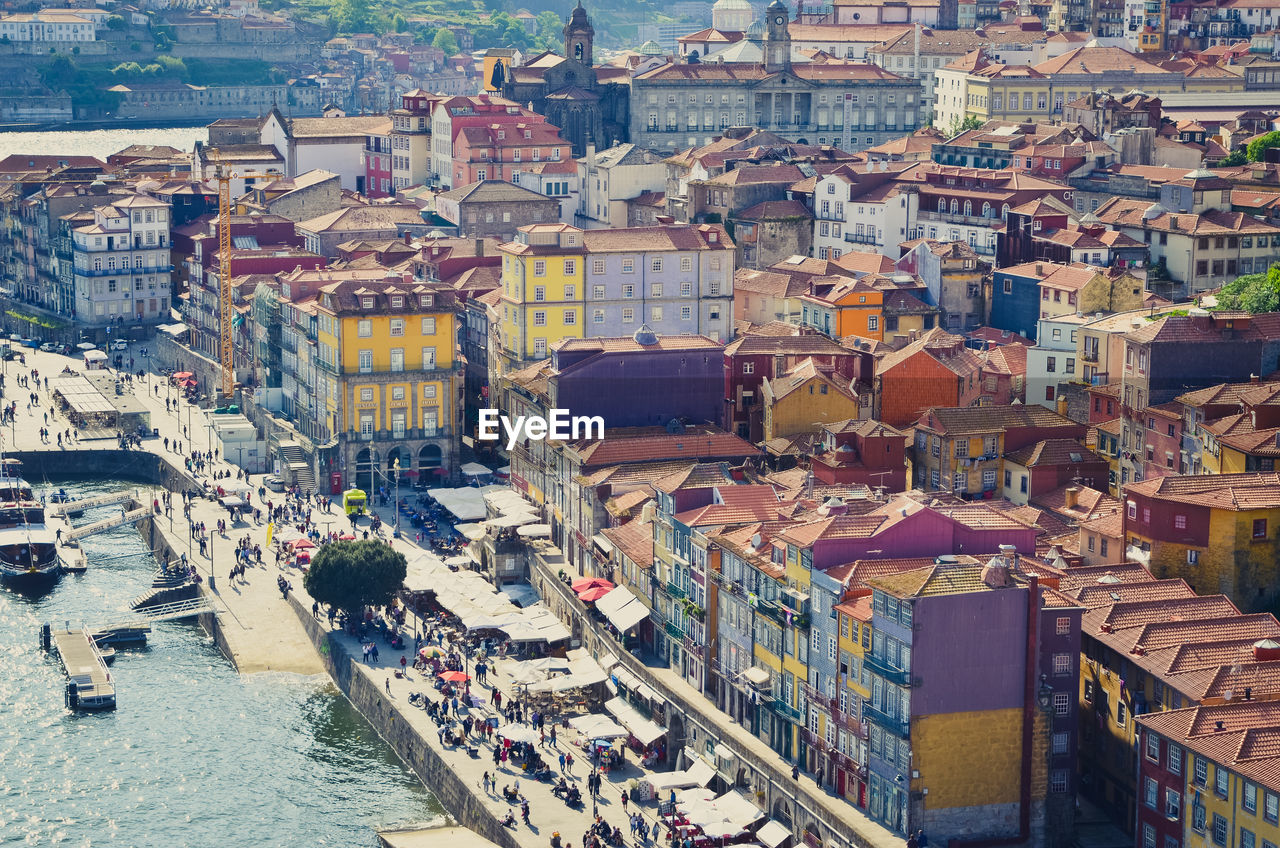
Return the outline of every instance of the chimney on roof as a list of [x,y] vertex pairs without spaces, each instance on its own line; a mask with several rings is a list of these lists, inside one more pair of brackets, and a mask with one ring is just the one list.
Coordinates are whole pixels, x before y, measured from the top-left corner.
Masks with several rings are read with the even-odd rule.
[[1044,274],[1043,264],[1037,262],[1036,267],[1036,275],[1043,278]]
[[485,247],[483,238],[477,237],[474,242],[475,250],[475,255],[477,258],[481,258],[485,256]]
[[1065,507],[1069,509],[1077,507],[1080,488],[1076,486],[1070,486],[1065,491]]
[[1224,723],[1222,720],[1216,720],[1214,727],[1214,732],[1221,732],[1225,730]]

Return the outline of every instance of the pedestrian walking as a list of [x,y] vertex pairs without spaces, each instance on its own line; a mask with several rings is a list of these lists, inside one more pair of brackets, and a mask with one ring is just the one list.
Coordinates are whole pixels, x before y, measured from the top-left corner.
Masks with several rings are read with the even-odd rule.
[[385,680],[385,688],[387,693],[390,694],[390,679],[388,676]]
[[628,811],[628,794],[625,787],[622,792],[621,799],[622,809],[625,815]]

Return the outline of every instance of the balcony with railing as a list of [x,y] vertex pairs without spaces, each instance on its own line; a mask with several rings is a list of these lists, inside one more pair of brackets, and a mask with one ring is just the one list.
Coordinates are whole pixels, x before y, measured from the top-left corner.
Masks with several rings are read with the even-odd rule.
[[783,698],[775,698],[770,705],[772,709],[778,716],[797,724],[803,723],[803,716],[799,709],[791,706],[785,702]]
[[833,707],[832,712],[832,718],[836,723],[847,731],[859,738],[865,740],[868,736],[868,730],[867,725],[860,721],[855,714],[843,711]]
[[806,747],[813,749],[821,753],[826,753],[830,750],[825,739],[817,733],[814,733],[807,728],[801,728],[801,737]]
[[898,669],[888,664],[881,658],[869,654],[864,657],[864,664],[874,673],[888,681],[903,686],[910,686],[910,671]]
[[999,222],[1000,218],[996,210],[992,209],[988,215],[974,214],[967,215],[960,213],[941,212],[927,209],[920,209],[917,216],[919,221],[932,221],[944,223],[986,227],[992,226]]
[[873,707],[869,704],[863,704],[864,716],[871,722],[897,735],[905,738],[909,736],[910,727],[907,721],[891,716]]
[[855,244],[862,244],[873,245],[878,244],[876,233],[856,233],[846,232],[843,237],[845,242]]

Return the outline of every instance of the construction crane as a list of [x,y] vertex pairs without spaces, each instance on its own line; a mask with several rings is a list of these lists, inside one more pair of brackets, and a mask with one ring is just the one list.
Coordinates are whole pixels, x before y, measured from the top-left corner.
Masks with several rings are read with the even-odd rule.
[[281,174],[263,173],[236,173],[220,161],[214,159],[215,169],[214,178],[218,184],[219,220],[219,331],[221,374],[222,378],[220,403],[225,406],[230,403],[233,397],[235,380],[233,355],[232,288],[231,184],[235,179],[280,178]]

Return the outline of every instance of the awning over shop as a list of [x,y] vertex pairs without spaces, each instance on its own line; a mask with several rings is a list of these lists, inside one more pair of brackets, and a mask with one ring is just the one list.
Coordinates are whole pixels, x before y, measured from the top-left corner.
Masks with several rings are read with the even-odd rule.
[[487,515],[482,490],[471,487],[432,489],[428,491],[428,495],[439,503],[455,517],[462,521],[479,521],[485,519]]
[[769,848],[776,848],[792,836],[791,831],[785,826],[774,820],[769,820],[755,834],[757,841]]
[[735,835],[745,830],[762,818],[764,814],[758,807],[739,792],[734,791],[709,800],[695,799],[678,804],[677,808],[691,824],[698,826],[707,834]]
[[603,613],[613,626],[622,632],[632,629],[648,617],[650,609],[626,587],[616,587],[613,591],[596,601],[596,608]]
[[597,533],[592,536],[592,540],[596,547],[605,553],[611,553],[614,549],[613,543],[606,537],[602,534]]
[[612,699],[605,704],[607,710],[643,745],[649,745],[666,734],[666,730],[644,716],[620,697]]
[[749,682],[755,685],[760,686],[766,685],[771,681],[771,676],[768,670],[754,666],[753,665],[742,672],[742,676]]
[[596,714],[589,714],[570,719],[570,726],[577,730],[585,736],[591,739],[611,739],[622,738],[628,735],[627,729],[602,715]]
[[707,786],[715,775],[712,767],[699,757],[692,757],[692,763],[688,769],[681,771],[655,773],[648,775],[645,779],[654,789],[655,794],[662,795],[670,790]]

